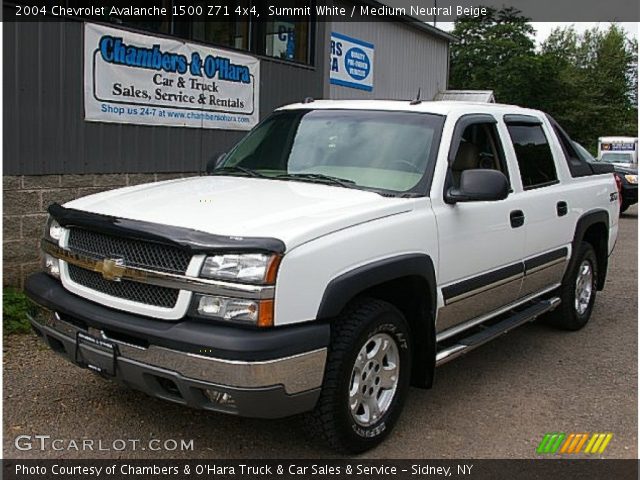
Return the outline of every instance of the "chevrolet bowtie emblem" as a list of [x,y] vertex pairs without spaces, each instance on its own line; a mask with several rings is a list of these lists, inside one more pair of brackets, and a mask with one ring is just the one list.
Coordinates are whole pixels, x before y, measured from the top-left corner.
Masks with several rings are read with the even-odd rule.
[[120,281],[122,276],[125,272],[126,268],[124,264],[124,260],[119,258],[107,258],[102,261],[103,262],[96,265],[96,270],[100,272],[105,280],[114,281]]

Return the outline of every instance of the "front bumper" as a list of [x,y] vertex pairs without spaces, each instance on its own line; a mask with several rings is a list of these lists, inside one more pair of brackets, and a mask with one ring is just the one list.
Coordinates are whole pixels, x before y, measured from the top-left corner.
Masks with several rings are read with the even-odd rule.
[[[316,323],[303,326],[265,330],[248,330],[187,320],[180,322],[157,321],[100,306],[67,292],[59,282],[45,274],[35,274],[26,281],[25,289],[32,302],[29,318],[34,329],[52,349],[76,365],[92,368],[130,387],[156,397],[198,408],[259,418],[279,418],[311,410],[317,401],[323,379],[329,333],[327,325]],[[87,338],[96,340],[95,344],[88,343]],[[101,344],[109,345],[107,350]]]

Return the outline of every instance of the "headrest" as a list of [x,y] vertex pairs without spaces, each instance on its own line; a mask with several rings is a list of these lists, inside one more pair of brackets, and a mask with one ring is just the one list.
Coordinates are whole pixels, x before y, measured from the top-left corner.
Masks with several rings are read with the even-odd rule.
[[452,169],[456,171],[460,171],[470,169],[475,169],[479,167],[479,148],[474,144],[469,142],[460,143]]

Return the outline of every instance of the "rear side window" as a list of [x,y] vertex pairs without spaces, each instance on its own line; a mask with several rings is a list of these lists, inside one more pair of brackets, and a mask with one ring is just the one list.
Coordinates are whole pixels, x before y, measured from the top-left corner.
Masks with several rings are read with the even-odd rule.
[[512,140],[518,163],[523,186],[525,190],[542,187],[554,184],[558,182],[553,156],[547,139],[541,125],[537,124],[506,124]]
[[593,171],[588,162],[589,154],[586,158],[577,151],[578,149],[565,131],[551,116],[547,114],[548,119],[559,141],[572,177],[578,177],[592,175]]

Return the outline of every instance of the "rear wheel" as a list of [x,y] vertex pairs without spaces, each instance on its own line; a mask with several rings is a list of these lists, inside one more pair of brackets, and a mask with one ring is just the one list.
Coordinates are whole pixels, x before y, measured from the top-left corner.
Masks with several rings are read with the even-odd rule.
[[375,447],[390,433],[398,418],[408,390],[411,371],[411,350],[408,325],[402,313],[389,303],[373,299],[362,299],[352,305],[336,320],[332,330],[332,338],[321,395],[316,407],[310,415],[308,424],[313,434],[321,436],[332,448],[344,452],[359,453]]
[[579,330],[586,325],[591,315],[596,296],[598,272],[597,265],[597,259],[593,248],[588,242],[581,242],[575,254],[575,261],[570,270],[565,275],[560,291],[561,303],[559,307],[548,315],[547,321],[554,326],[567,330]]

